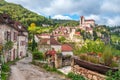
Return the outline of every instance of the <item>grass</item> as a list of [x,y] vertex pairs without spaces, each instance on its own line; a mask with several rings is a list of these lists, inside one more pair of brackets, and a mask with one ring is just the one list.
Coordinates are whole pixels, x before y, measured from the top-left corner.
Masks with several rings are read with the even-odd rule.
[[16,64],[14,63],[20,59],[17,58],[16,60],[12,61],[9,62],[2,65],[1,68],[2,66],[1,76],[1,80],[8,80],[10,73],[10,65]]
[[51,72],[55,72],[59,74],[62,74],[63,76],[63,73],[59,71],[55,68],[53,68],[49,66],[46,64],[44,64],[43,68],[47,71]]
[[66,75],[55,68],[51,67],[47,64],[42,64],[42,66],[39,65],[34,62],[36,61],[32,61],[32,64],[36,65],[44,69],[49,72],[52,72],[57,73],[66,77],[68,77]]
[[68,73],[67,77],[71,79],[72,80],[86,80],[83,76],[76,74],[73,73],[73,72],[69,72],[71,73]]
[[107,77],[106,80],[120,80],[120,70],[116,72],[109,71],[105,74],[109,77]]

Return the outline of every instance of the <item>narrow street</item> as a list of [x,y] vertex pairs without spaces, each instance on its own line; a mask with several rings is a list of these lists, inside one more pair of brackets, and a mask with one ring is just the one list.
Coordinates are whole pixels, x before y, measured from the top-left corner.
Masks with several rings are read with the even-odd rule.
[[16,61],[16,65],[12,65],[11,68],[11,74],[9,80],[69,80],[67,79],[63,76],[53,73],[48,72],[43,69],[36,66],[30,63],[32,60],[32,58],[30,57],[26,57],[28,58],[25,58],[17,62]]

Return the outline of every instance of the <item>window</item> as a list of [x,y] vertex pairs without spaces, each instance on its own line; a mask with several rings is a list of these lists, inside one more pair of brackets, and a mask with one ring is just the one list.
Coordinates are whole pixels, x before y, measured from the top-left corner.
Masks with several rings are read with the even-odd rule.
[[14,32],[14,38],[13,36],[14,40],[17,40],[17,34],[18,33]]
[[20,45],[23,46],[25,45],[25,41],[21,41]]
[[7,31],[5,31],[4,34],[4,39],[8,41],[9,40],[11,40],[11,32]]

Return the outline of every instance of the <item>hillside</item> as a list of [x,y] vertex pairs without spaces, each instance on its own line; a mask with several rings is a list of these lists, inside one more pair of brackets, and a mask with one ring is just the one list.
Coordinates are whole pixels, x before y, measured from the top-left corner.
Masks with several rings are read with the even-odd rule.
[[6,2],[7,1],[1,0],[0,1],[0,13],[4,13],[4,12],[9,14],[13,19],[18,20],[23,23],[23,24],[27,26],[31,24],[30,23],[34,22],[35,23],[39,26],[43,24],[51,24],[52,22],[48,19],[43,16],[37,14],[31,11],[26,9],[20,5]]
[[78,26],[79,25],[79,21],[71,20],[65,20],[53,19],[54,24],[58,24],[64,26],[73,26],[71,27]]
[[43,16],[39,15],[38,14],[33,12],[29,10],[28,10],[20,5],[19,4],[9,3],[3,0],[0,0],[0,13],[6,13],[10,15],[14,20],[18,20],[24,24],[24,25],[28,26],[32,23],[34,22],[37,26],[41,26],[43,24],[53,25],[53,26],[57,25],[60,26],[58,25],[67,26],[76,26],[80,23],[78,21],[70,20],[61,20],[53,19],[53,21],[50,17],[49,19]]

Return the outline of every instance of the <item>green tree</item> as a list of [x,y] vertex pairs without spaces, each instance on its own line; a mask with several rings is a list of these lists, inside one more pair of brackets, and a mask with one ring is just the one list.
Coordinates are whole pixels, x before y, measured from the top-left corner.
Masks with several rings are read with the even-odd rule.
[[[3,52],[2,53],[6,53],[13,48],[13,44],[14,45],[12,41],[7,41],[3,46]],[[4,60],[3,62],[4,58],[4,54],[2,54],[1,58],[2,57],[3,58],[2,62],[4,65]]]
[[65,37],[62,36],[58,38],[58,40],[61,44],[62,43],[66,40]]
[[95,41],[98,37],[96,31],[93,31],[93,36]]
[[12,41],[8,41],[4,44],[4,48],[2,48],[6,51],[8,51],[12,49],[13,47],[13,42]]
[[29,33],[32,34],[32,44],[31,48],[32,46],[32,51],[34,51],[37,46],[37,43],[35,41],[35,34],[38,34],[39,32],[39,34],[43,32],[41,31],[40,27],[36,27],[36,24],[35,23],[31,23],[31,24],[28,28]]

